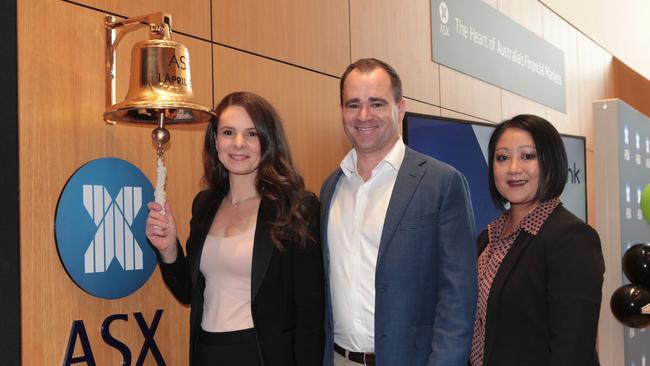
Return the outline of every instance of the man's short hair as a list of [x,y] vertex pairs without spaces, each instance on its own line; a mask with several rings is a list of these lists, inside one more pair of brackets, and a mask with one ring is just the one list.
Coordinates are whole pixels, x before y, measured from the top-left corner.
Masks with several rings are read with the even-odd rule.
[[390,79],[392,92],[396,103],[397,103],[401,100],[403,95],[402,90],[402,84],[401,79],[393,67],[383,61],[373,58],[362,58],[349,65],[341,76],[340,83],[340,102],[343,106],[343,90],[345,81],[350,73],[355,70],[364,73],[369,73],[378,68],[385,70],[388,74]]

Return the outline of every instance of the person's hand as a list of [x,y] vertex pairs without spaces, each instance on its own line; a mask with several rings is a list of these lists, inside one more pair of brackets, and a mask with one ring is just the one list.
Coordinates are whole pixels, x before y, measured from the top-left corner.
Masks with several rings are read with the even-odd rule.
[[169,202],[165,203],[164,215],[162,212],[162,206],[155,202],[148,203],[149,213],[146,222],[146,228],[145,232],[147,237],[151,243],[159,252],[164,263],[173,263],[178,255],[176,243],[177,239],[177,232],[172,210]]

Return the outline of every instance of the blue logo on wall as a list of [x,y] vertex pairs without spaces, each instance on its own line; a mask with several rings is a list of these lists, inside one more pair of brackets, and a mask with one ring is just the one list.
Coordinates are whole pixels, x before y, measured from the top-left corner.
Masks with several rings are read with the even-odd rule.
[[146,203],[153,199],[153,188],[149,180],[137,167],[126,161],[115,158],[101,158],[87,163],[77,170],[67,183],[59,199],[55,222],[55,234],[59,255],[67,272],[75,283],[85,291],[95,296],[108,299],[114,299],[127,296],[136,291],[146,283],[156,266],[156,254],[147,241],[145,234],[145,223],[147,215]]

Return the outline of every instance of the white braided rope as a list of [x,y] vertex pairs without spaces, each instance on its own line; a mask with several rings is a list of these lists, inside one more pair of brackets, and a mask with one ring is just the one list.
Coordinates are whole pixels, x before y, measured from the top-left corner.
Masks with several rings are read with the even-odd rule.
[[156,187],[154,193],[155,202],[163,206],[163,210],[160,212],[164,214],[164,207],[166,200],[165,184],[166,178],[166,168],[163,161],[162,157],[159,156],[157,160],[157,168],[156,170],[157,174]]

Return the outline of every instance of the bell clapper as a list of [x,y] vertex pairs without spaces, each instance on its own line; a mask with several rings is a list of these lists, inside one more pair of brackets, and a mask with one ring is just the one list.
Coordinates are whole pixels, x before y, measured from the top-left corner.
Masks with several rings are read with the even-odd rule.
[[170,134],[168,130],[164,128],[164,112],[160,112],[159,126],[152,131],[152,140],[156,143],[157,151],[156,153],[157,157],[157,165],[156,174],[157,172],[156,187],[154,193],[155,202],[163,206],[161,213],[165,215],[164,207],[166,200],[165,183],[167,170],[164,164],[164,146],[170,139]]

